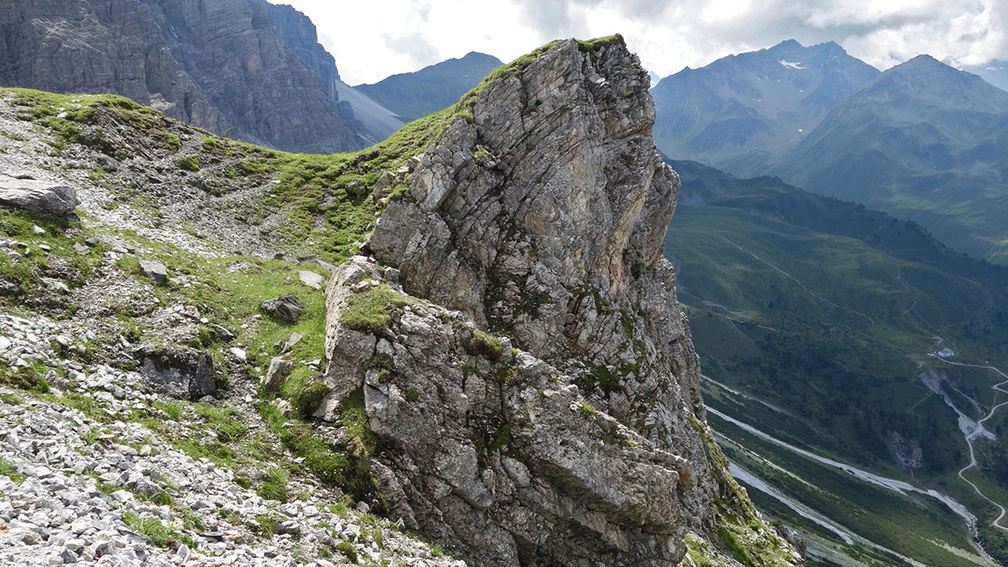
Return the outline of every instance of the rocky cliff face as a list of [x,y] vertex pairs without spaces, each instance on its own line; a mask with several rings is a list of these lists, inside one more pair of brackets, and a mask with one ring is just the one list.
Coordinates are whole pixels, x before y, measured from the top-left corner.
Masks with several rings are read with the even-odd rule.
[[341,101],[335,89],[339,76],[331,56],[318,45],[314,25],[303,15],[288,6],[274,6],[262,0],[224,0],[207,3],[195,0],[88,0],[70,3],[53,0],[38,0],[30,2],[0,2],[0,32],[6,40],[0,44],[0,84],[62,92],[115,93],[162,110],[168,115],[200,127],[278,149],[311,152],[345,151],[363,147],[365,138],[380,139],[389,133],[370,133],[360,124],[349,105]]
[[[676,174],[660,161],[649,131],[655,117],[646,73],[618,36],[589,43],[562,41],[495,73],[425,153],[409,180],[410,199],[393,202],[379,220],[369,245],[374,257],[391,269],[362,258],[340,268],[328,288],[327,383],[333,389],[317,415],[334,420],[340,404],[360,395],[378,442],[371,468],[393,516],[487,565],[676,565],[687,555],[687,544],[721,532],[762,549],[756,564],[798,563],[795,553],[767,529],[729,475],[708,430],[697,382],[699,370],[686,319],[676,303],[673,271],[661,253],[679,184]],[[715,544],[701,554],[734,562]]]

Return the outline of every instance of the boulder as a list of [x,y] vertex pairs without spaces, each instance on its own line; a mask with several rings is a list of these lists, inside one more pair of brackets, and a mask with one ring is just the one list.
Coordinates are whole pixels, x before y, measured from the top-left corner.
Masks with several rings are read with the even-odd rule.
[[208,352],[188,349],[173,350],[160,348],[145,347],[138,354],[141,373],[145,376],[154,389],[175,397],[195,401],[205,396],[217,394],[217,387],[212,358]]
[[289,358],[283,357],[274,357],[271,361],[264,380],[263,389],[266,393],[277,393],[293,367],[293,363]]
[[325,283],[326,279],[325,277],[315,272],[307,270],[300,270],[298,273],[300,281],[307,286],[316,289],[321,289]]
[[39,216],[68,220],[75,217],[73,211],[80,203],[75,190],[71,187],[65,185],[53,184],[31,179],[21,179],[0,174],[0,207],[11,209],[20,209]]

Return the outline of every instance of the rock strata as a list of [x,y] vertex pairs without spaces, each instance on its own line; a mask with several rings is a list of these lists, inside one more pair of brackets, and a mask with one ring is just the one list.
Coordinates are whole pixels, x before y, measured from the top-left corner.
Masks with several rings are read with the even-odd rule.
[[[676,302],[673,269],[662,256],[663,240],[680,184],[675,173],[661,161],[649,132],[654,119],[648,76],[618,36],[592,42],[560,41],[505,69],[470,100],[471,118],[463,110],[424,154],[408,182],[412,199],[393,202],[379,220],[369,244],[376,260],[396,267],[402,287],[383,280],[376,267],[361,259],[337,272],[327,289],[329,316],[327,341],[329,398],[316,415],[330,418],[337,401],[362,391],[371,426],[389,449],[376,454],[373,471],[393,512],[433,537],[442,538],[485,565],[676,565],[685,556],[685,533],[714,534],[725,513],[751,518],[757,535],[777,549],[789,549],[756,515],[729,476],[709,433],[698,385],[699,370],[686,319]],[[357,308],[379,297],[389,297],[384,325],[355,325]],[[785,551],[767,562],[799,562],[793,552]]]
[[[408,527],[452,543],[482,565],[628,565],[676,565],[684,553],[683,538],[689,522],[682,496],[694,487],[690,462],[663,449],[590,404],[570,378],[556,367],[524,351],[513,349],[510,339],[481,332],[461,314],[418,301],[404,306],[386,328],[375,334],[335,327],[330,348],[344,358],[329,367],[329,379],[344,397],[354,390],[363,392],[372,431],[403,450],[382,454],[372,467],[393,517],[402,518]],[[338,320],[353,294],[368,294],[377,289],[395,289],[373,264],[359,258],[338,270],[329,288],[330,314]],[[335,420],[335,405],[323,405],[318,415]]]

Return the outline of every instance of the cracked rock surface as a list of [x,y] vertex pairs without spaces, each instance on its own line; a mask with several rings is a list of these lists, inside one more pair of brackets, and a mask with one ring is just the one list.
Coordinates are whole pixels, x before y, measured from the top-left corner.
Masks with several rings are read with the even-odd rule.
[[[327,417],[340,400],[362,391],[371,426],[381,440],[372,469],[393,512],[432,538],[443,539],[485,565],[677,565],[685,557],[685,533],[713,533],[719,520],[716,502],[735,499],[721,492],[727,472],[711,455],[712,445],[698,385],[699,367],[685,317],[676,302],[673,271],[661,251],[679,187],[678,176],[659,158],[649,131],[654,119],[647,74],[618,36],[591,44],[563,40],[490,82],[472,101],[472,120],[458,116],[420,161],[409,182],[412,199],[393,202],[379,220],[369,245],[375,259],[398,270],[398,283],[383,281],[383,271],[363,257],[339,268],[328,288],[327,384],[333,389],[317,415]],[[358,295],[383,287],[412,297],[393,302],[389,323],[376,330],[343,324]]]

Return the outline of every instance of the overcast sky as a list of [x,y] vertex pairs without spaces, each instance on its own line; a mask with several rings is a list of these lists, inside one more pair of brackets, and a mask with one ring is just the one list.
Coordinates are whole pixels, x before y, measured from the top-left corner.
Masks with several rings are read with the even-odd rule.
[[979,65],[994,59],[1008,59],[1008,0],[482,0],[270,0],[275,3],[288,3],[308,15],[317,25],[321,43],[332,53],[344,82],[351,84],[373,83],[395,73],[408,72],[473,51],[491,54],[507,62],[555,38],[577,37],[583,39],[621,33],[647,69],[663,78],[688,66],[698,68],[726,55],[769,47],[790,38],[807,46],[834,40],[853,55],[882,70],[925,52],[940,60],[952,58],[964,65]]

